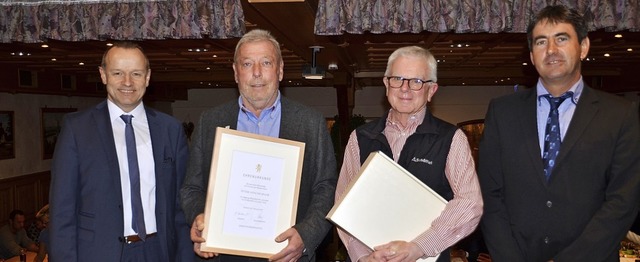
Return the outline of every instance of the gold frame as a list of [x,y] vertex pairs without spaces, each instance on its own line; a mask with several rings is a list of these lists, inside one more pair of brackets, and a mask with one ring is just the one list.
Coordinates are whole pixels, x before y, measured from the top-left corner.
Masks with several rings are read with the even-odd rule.
[[205,210],[205,229],[202,236],[207,240],[200,246],[202,251],[253,257],[267,258],[279,252],[287,245],[287,241],[280,243],[275,242],[275,237],[288,229],[295,223],[305,144],[300,142],[265,136],[218,127],[216,131]]

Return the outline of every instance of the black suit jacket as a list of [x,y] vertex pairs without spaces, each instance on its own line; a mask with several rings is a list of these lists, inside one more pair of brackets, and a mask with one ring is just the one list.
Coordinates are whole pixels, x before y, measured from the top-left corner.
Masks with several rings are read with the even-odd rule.
[[536,116],[537,96],[534,88],[492,100],[486,116],[484,134],[480,146],[479,176],[485,204],[485,209],[481,225],[490,252],[495,261],[545,261],[552,259],[559,261],[618,261],[618,244],[635,218],[640,197],[640,132],[637,106],[628,101],[585,86],[564,139],[549,184],[545,181],[537,130]]
[[[57,143],[52,163],[52,177],[50,193],[50,261],[120,261],[123,246],[122,237],[124,230],[121,185],[117,154],[106,100],[101,103],[86,110],[66,115]],[[156,184],[156,219],[161,256],[168,261],[192,261],[194,256],[187,223],[179,202],[179,189],[185,175],[188,158],[188,146],[182,126],[175,118],[145,107],[155,162]]]

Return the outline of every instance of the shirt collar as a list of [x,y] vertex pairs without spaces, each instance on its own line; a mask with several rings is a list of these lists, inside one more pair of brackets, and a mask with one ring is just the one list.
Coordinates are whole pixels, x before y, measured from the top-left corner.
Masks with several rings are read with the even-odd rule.
[[[281,95],[279,89],[277,95],[275,102],[270,107],[263,109],[260,118],[263,118],[267,116],[267,115],[271,118],[277,117],[277,116],[280,106]],[[244,113],[249,114],[255,117],[255,114],[243,105],[242,96],[238,96],[238,103],[240,108]]]
[[[568,91],[574,92],[571,98],[572,103],[577,105],[578,102],[582,92],[584,88],[584,84],[582,76],[581,76],[579,80],[575,83],[572,86]],[[541,101],[541,97],[545,95],[550,94],[544,86],[543,87],[542,81],[538,80],[536,87],[538,101]]]
[[141,119],[146,117],[142,100],[139,105],[131,111],[129,112],[125,112],[114,103],[111,100],[107,99],[107,103],[110,117],[112,122],[116,119],[120,119],[120,116],[124,114],[131,115],[135,118]]
[[[407,127],[420,125],[423,121],[426,113],[426,106],[423,107],[423,108],[413,114],[410,115],[408,121],[408,125]],[[389,112],[389,117],[387,117],[387,125],[391,125],[396,126],[400,129],[402,129],[400,123],[392,118],[394,109],[392,107]]]

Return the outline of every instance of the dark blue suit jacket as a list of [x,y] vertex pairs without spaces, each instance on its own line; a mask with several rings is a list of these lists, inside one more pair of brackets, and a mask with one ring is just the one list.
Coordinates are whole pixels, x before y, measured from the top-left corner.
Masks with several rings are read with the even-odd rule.
[[[121,239],[124,231],[121,186],[118,162],[107,103],[106,101],[86,110],[66,115],[56,146],[52,164],[52,176],[50,194],[50,262],[60,261],[68,262],[79,261],[120,261],[123,244]],[[188,145],[181,125],[175,118],[149,108],[145,108],[147,116],[155,162],[156,182],[156,208],[157,236],[161,244],[161,256],[168,261],[192,261],[194,256],[189,235],[189,228],[179,203],[179,190],[184,178],[188,156]]]

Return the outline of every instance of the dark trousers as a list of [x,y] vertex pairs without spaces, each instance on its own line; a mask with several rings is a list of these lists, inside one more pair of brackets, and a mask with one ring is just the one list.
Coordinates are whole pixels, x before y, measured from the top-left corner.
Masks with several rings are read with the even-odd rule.
[[123,242],[123,249],[121,258],[121,262],[145,262],[168,261],[172,260],[169,258],[164,258],[160,256],[161,251],[159,237],[151,237],[146,239],[146,241],[140,241],[133,243],[128,244]]

